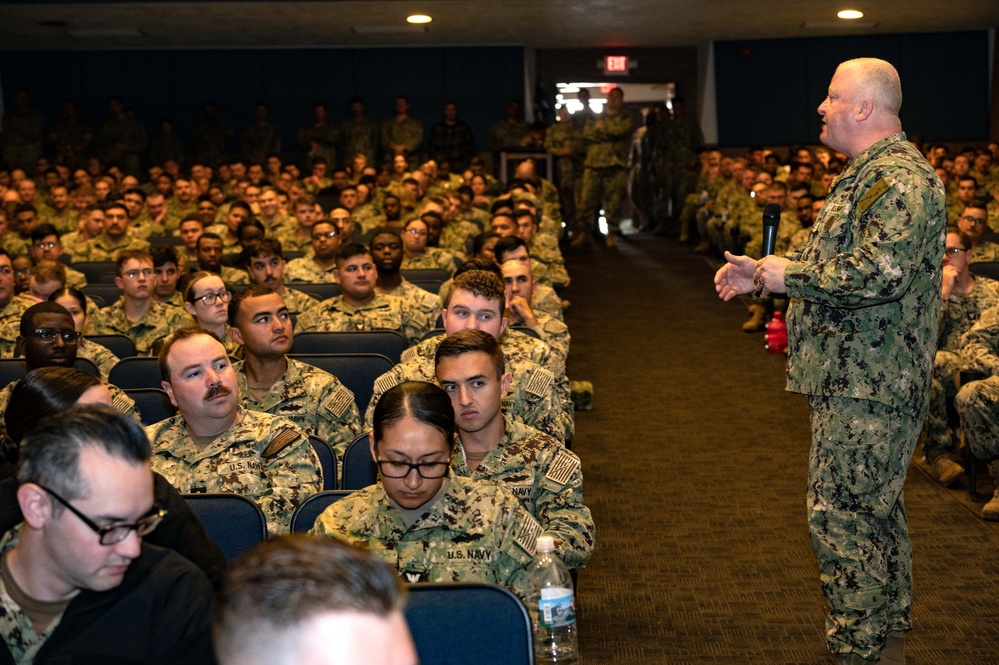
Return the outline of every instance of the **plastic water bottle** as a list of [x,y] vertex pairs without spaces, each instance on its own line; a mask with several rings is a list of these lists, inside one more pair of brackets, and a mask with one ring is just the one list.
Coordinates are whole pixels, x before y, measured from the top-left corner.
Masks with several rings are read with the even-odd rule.
[[527,572],[532,586],[529,609],[532,618],[536,664],[562,664],[573,665],[578,662],[577,637],[573,583],[569,572],[555,553],[554,539],[550,536],[542,536],[537,539],[536,555]]

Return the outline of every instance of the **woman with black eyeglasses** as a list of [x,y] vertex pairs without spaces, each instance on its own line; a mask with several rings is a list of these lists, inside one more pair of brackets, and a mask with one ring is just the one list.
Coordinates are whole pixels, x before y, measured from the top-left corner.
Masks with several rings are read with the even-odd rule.
[[205,271],[199,271],[190,276],[184,290],[184,308],[193,319],[195,324],[211,332],[222,342],[228,355],[237,359],[242,359],[243,355],[242,347],[229,336],[228,304],[233,296],[219,275]]

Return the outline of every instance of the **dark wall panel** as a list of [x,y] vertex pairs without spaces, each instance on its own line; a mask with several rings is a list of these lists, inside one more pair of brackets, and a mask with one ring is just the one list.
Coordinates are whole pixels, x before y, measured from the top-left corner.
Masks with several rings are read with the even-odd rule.
[[988,132],[988,40],[986,31],[805,39],[718,42],[715,46],[716,79],[720,144],[728,146],[817,143],[821,122],[816,109],[825,97],[827,86],[838,63],[857,57],[878,57],[889,61],[898,69],[902,82],[904,100],[901,115],[904,129],[910,136],[919,134],[931,140],[985,140]]
[[5,106],[11,109],[16,88],[30,88],[35,106],[51,123],[57,119],[60,102],[74,98],[84,118],[96,131],[107,116],[107,97],[118,94],[133,108],[152,138],[159,135],[159,118],[172,116],[176,134],[188,143],[204,99],[215,100],[222,118],[237,130],[229,150],[237,151],[239,130],[252,121],[253,106],[260,101],[268,103],[271,120],[281,127],[285,153],[297,151],[294,141],[296,130],[310,121],[314,102],[326,103],[332,121],[339,122],[345,115],[349,100],[358,95],[366,100],[367,115],[378,122],[390,118],[397,94],[409,96],[413,116],[423,121],[427,135],[432,124],[441,119],[443,102],[451,98],[459,103],[460,116],[472,125],[479,148],[485,146],[488,124],[502,117],[507,99],[524,97],[523,47],[444,47],[436,48],[219,50],[38,52],[0,52],[0,68]]

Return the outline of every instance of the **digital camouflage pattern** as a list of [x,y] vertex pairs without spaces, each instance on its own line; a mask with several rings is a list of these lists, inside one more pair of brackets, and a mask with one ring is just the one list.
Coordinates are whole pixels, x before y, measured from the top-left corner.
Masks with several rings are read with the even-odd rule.
[[451,463],[456,475],[500,483],[512,492],[538,521],[546,534],[554,537],[560,557],[568,568],[580,568],[588,562],[594,548],[595,528],[591,512],[583,503],[583,478],[580,459],[555,439],[508,416],[504,416],[504,435],[496,447],[479,464],[473,472],[469,468],[460,441],[453,454]]
[[145,316],[133,323],[125,317],[123,300],[119,300],[111,305],[100,309],[88,320],[86,334],[101,335],[120,334],[129,337],[135,345],[137,355],[144,356],[154,355],[157,351],[156,345],[177,328],[189,325],[189,319],[183,310],[154,301]]
[[909,631],[911,596],[911,547],[906,529],[902,493],[906,470],[925,416],[940,306],[946,213],[943,185],[921,154],[899,133],[876,142],[852,161],[834,183],[805,246],[790,255],[783,280],[791,303],[788,312],[788,391],[806,394],[811,408],[812,440],[808,500],[809,527],[830,612],[826,622],[827,646],[832,653],[854,653],[875,661],[889,631]]
[[148,251],[151,244],[147,241],[127,234],[117,241],[112,241],[102,234],[87,241],[81,245],[66,248],[74,262],[115,262],[119,253],[126,250],[139,250]]
[[632,131],[632,122],[628,115],[622,112],[615,115],[604,114],[587,120],[582,131],[586,154],[579,203],[579,229],[589,231],[596,219],[596,215],[602,204],[610,232],[618,230],[621,218],[622,199],[626,193],[627,181],[628,153]]
[[427,247],[422,255],[415,258],[404,255],[402,260],[401,269],[436,269],[445,270],[452,275],[455,272],[456,266],[454,255],[442,249],[435,247]]
[[281,296],[289,312],[296,315],[313,307],[319,303],[319,300],[304,292],[294,289],[286,287],[284,292]]
[[438,298],[433,294],[402,278],[401,285],[384,294],[399,298],[412,305],[426,318],[428,331],[434,327],[441,312],[441,306]]
[[239,408],[238,422],[202,449],[193,442],[182,415],[178,415],[144,429],[153,447],[152,469],[164,476],[180,493],[231,493],[244,495],[258,503],[267,520],[268,534],[288,533],[293,512],[307,497],[321,489],[323,480],[319,461],[304,432],[289,419]]
[[[330,284],[337,283],[334,273],[336,266],[332,264],[326,268],[321,268],[310,255],[291,260],[287,263],[283,279],[287,283],[317,283]],[[307,248],[311,251],[311,240]]]
[[963,338],[961,359],[968,369],[980,372],[986,376],[983,380],[969,382],[961,387],[955,398],[955,405],[959,414],[966,441],[977,458],[991,460],[999,455],[999,439],[996,435],[996,426],[999,421],[999,304],[986,310]]
[[526,570],[534,555],[537,537],[542,535],[542,528],[514,495],[502,485],[459,477],[452,472],[447,477],[448,488],[409,528],[392,505],[380,483],[358,491],[332,504],[317,518],[311,534],[330,536],[368,549],[378,554],[408,582],[487,582],[506,587],[525,600],[529,592]]
[[355,307],[346,303],[340,295],[320,302],[311,309],[299,315],[295,328],[300,332],[339,332],[373,330],[394,330],[402,333],[410,346],[420,341],[425,333],[433,327],[434,321],[429,319],[429,312],[414,303],[410,303],[396,297],[377,294],[370,302],[359,307]]
[[382,149],[387,156],[392,156],[395,152],[394,145],[404,145],[406,156],[412,156],[417,154],[423,139],[423,123],[414,118],[408,117],[402,121],[393,118],[383,123],[380,132]]
[[[2,579],[0,579],[0,635],[8,648],[15,663],[33,664],[35,656],[59,624],[66,608],[57,616],[53,620],[41,634],[36,633],[33,623],[27,613],[11,597]],[[0,557],[6,557],[18,543],[22,526],[20,524],[4,534],[0,544]]]
[[287,369],[283,377],[271,387],[263,402],[258,402],[249,391],[244,360],[233,365],[239,387],[240,403],[245,408],[288,418],[308,434],[320,437],[332,446],[339,461],[343,460],[343,455],[350,443],[362,433],[359,412],[352,392],[333,375],[311,365],[291,358],[287,358]]
[[344,157],[348,160],[358,154],[364,154],[369,165],[374,165],[376,161],[376,151],[378,143],[378,131],[374,122],[366,118],[359,119],[349,118],[342,124],[340,130],[344,148]]

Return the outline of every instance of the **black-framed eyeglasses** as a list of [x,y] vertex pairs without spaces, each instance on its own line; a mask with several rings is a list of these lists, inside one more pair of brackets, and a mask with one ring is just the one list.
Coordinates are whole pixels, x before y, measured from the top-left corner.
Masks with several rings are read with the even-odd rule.
[[231,302],[232,294],[229,290],[221,293],[211,293],[195,298],[194,301],[199,301],[208,306],[213,306],[219,301],[226,303]]
[[974,217],[969,215],[966,215],[959,218],[963,220],[977,225],[984,225],[987,223],[987,219],[982,219]]
[[107,546],[114,545],[124,540],[132,530],[136,531],[137,535],[142,537],[152,532],[162,521],[167,512],[159,503],[155,503],[150,514],[140,519],[134,524],[99,525],[75,508],[66,500],[49,488],[38,485],[45,491],[81,520],[98,535],[100,544]]
[[53,248],[58,244],[55,242],[36,242],[33,247],[40,249],[51,249]]
[[140,275],[148,279],[152,278],[155,274],[154,269],[132,269],[134,270],[129,270],[123,273],[124,276],[130,279],[137,279]]
[[50,344],[54,343],[57,337],[61,337],[64,344],[77,344],[83,334],[76,331],[48,329],[36,329],[29,332],[29,334],[44,344]]
[[957,247],[951,247],[949,248],[945,248],[945,253],[954,256],[958,255],[960,253],[967,251],[963,248]]
[[312,240],[318,240],[324,238],[328,238],[332,239],[338,235],[338,231],[331,231],[327,232],[320,232],[312,234]]
[[385,477],[398,479],[406,477],[415,469],[420,477],[427,479],[436,479],[444,477],[447,473],[449,466],[449,462],[439,462],[413,463],[378,459],[376,460],[380,473]]

